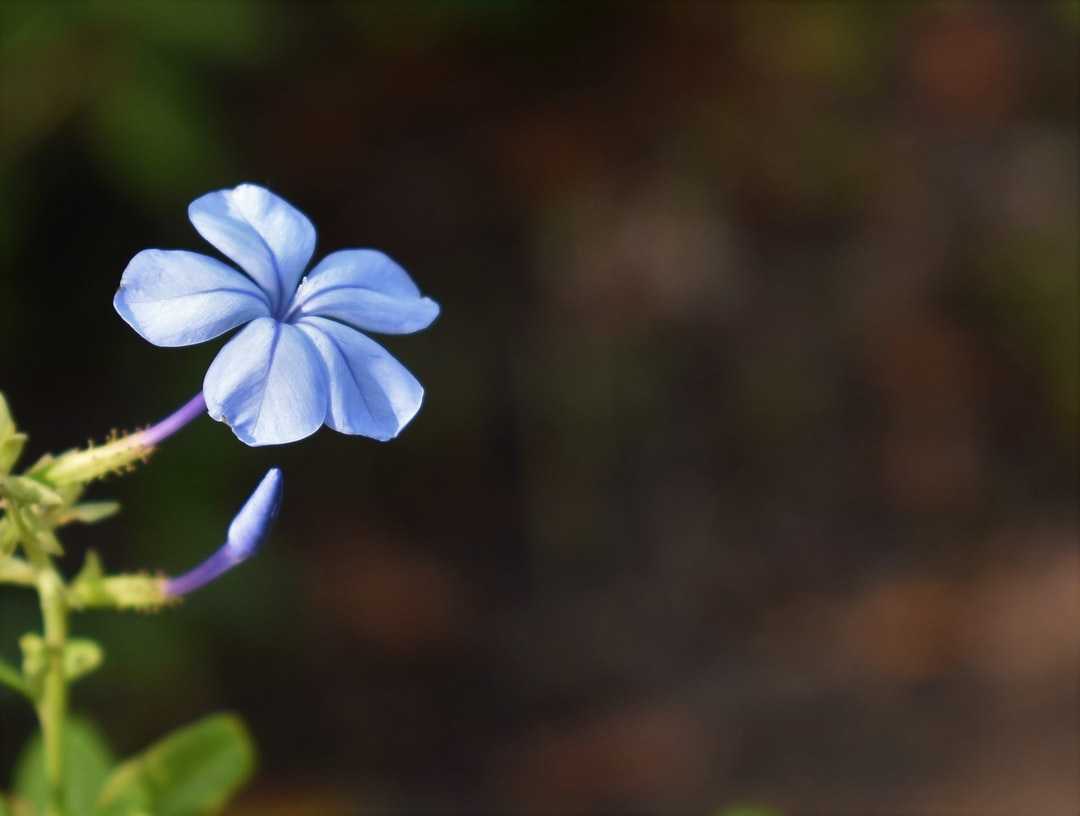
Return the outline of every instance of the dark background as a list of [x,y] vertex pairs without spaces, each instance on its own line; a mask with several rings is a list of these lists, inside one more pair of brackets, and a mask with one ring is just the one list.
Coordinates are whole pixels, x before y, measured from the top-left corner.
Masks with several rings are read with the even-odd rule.
[[[231,814],[447,811],[720,813],[740,802],[785,813],[1076,813],[1080,805],[1077,499],[1077,3],[486,3],[6,2],[0,16],[0,384],[31,441],[27,458],[157,420],[196,392],[220,341],[188,349],[154,349],[115,315],[110,300],[128,259],[148,246],[212,252],[186,220],[186,203],[204,192],[253,180],[292,200],[319,228],[318,253],[369,245],[394,255],[444,310],[430,331],[385,342],[428,388],[422,413],[398,440],[384,445],[327,431],[287,448],[248,449],[208,418],[171,440],[145,469],[91,491],[124,502],[121,517],[67,535],[70,570],[93,545],[112,569],[185,569],[219,545],[231,516],[268,466],[284,467],[287,493],[278,529],[260,557],[166,615],[82,615],[73,630],[104,641],[107,665],[75,688],[75,708],[99,722],[121,755],[210,710],[232,708],[248,719],[261,747],[261,773]],[[14,660],[18,635],[38,624],[32,594],[7,589],[0,596],[0,651]],[[0,768],[8,768],[34,722],[19,700],[0,691]]]

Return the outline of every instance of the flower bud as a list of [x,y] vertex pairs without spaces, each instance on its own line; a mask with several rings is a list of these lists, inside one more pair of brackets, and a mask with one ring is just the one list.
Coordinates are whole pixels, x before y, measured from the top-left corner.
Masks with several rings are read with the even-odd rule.
[[230,525],[225,543],[203,563],[181,576],[168,579],[165,593],[174,597],[185,595],[204,586],[253,555],[266,536],[278,512],[282,494],[282,472],[275,467],[268,472],[237,514]]

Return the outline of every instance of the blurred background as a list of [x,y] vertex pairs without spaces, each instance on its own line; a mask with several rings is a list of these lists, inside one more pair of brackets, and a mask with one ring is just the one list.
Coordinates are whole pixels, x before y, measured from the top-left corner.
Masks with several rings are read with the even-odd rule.
[[[74,631],[105,642],[106,667],[76,688],[75,709],[100,723],[121,755],[210,710],[233,709],[248,719],[261,749],[261,773],[231,814],[585,812],[831,814],[1076,814],[1080,808],[1080,557],[1077,544],[1078,300],[1077,3],[565,3],[489,0],[395,4],[260,2],[8,2],[0,10],[0,382],[31,441],[28,458],[157,420],[196,392],[220,341],[186,349],[154,349],[116,317],[110,301],[128,259],[148,246],[212,252],[186,220],[187,202],[207,191],[253,180],[292,200],[319,228],[318,252],[372,245],[397,258],[444,310],[432,330],[385,343],[427,386],[426,406],[401,438],[387,445],[328,432],[287,448],[248,449],[208,418],[178,436],[133,477],[98,484],[92,496],[123,501],[122,516],[66,536],[71,571],[93,545],[111,569],[182,571],[219,545],[230,518],[267,466],[284,467],[287,497],[277,531],[260,557],[165,615],[80,615]],[[17,636],[39,624],[32,594],[0,592],[0,651],[15,660]],[[5,775],[34,722],[19,700],[0,690],[0,767]]]

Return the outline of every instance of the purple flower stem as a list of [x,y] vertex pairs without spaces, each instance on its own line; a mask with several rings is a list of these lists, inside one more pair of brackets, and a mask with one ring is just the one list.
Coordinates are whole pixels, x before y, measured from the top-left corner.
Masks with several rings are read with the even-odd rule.
[[165,589],[166,595],[178,598],[202,587],[216,579],[229,570],[254,555],[265,538],[279,510],[282,496],[282,474],[279,468],[273,468],[268,471],[230,524],[225,543],[212,555],[196,567],[178,577],[166,580]]
[[202,414],[206,413],[206,404],[202,391],[176,411],[143,432],[142,437],[146,444],[155,447]]
[[227,547],[222,547],[202,563],[179,577],[167,579],[165,593],[174,597],[183,596],[206,585],[228,571],[240,561],[231,553]]

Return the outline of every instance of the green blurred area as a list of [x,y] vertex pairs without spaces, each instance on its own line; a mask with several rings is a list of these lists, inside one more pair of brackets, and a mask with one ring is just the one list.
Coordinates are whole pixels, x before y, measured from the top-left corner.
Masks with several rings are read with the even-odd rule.
[[[268,466],[284,467],[287,495],[277,534],[257,560],[163,616],[85,615],[74,630],[106,645],[105,668],[77,688],[76,708],[100,723],[120,756],[209,710],[236,709],[252,724],[264,768],[236,813],[410,812],[435,809],[554,812],[1074,812],[1080,803],[1076,735],[1078,371],[1077,3],[587,3],[10,2],[0,5],[0,382],[30,440],[28,458],[158,419],[193,394],[220,343],[173,351],[148,347],[115,316],[110,301],[126,261],[147,246],[211,252],[185,220],[186,203],[206,191],[254,180],[295,202],[320,228],[318,253],[366,245],[389,251],[444,308],[431,331],[387,343],[428,388],[424,410],[401,438],[387,445],[322,432],[298,447],[248,450],[210,419],[187,429],[134,476],[98,485],[92,498],[123,501],[121,516],[67,538],[70,570],[93,545],[111,568],[181,571],[218,546],[233,512]],[[32,597],[6,591],[0,599],[0,654],[8,658],[37,617]],[[33,721],[7,693],[0,696],[0,768],[10,768]]]

